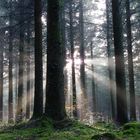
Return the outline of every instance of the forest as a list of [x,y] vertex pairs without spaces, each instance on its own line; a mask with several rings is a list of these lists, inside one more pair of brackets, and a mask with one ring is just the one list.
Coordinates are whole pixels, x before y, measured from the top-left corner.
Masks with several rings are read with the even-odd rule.
[[140,0],[0,0],[0,140],[93,140],[140,140]]

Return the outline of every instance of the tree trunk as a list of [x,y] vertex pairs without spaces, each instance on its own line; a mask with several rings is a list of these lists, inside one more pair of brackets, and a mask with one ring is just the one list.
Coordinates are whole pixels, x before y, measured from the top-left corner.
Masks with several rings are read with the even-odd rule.
[[[93,113],[95,113],[97,108],[96,107],[96,96],[95,83],[94,70],[94,66],[92,63],[91,67],[92,75],[93,73],[92,80],[92,93],[93,101],[92,99],[93,103]],[[93,57],[93,43],[92,41],[90,45],[91,53],[91,60],[95,59]]]
[[110,0],[106,0],[106,10],[107,26],[107,50],[108,60],[108,64],[109,80],[109,89],[111,100],[111,107],[112,119],[115,120],[115,105],[114,98],[114,94],[113,87],[114,89],[113,84],[113,67],[112,69],[113,65],[112,67],[113,63],[113,60],[111,52],[111,41],[113,40],[112,38],[112,34],[110,30],[110,26],[109,26],[111,23],[111,18],[109,14],[110,14],[111,10],[109,10],[110,4]]
[[8,120],[9,122],[13,121],[13,70],[12,72],[13,66],[13,37],[12,22],[12,1],[10,1],[10,8],[9,23],[10,27],[9,30],[9,102],[8,100],[9,106],[8,104],[9,108],[9,113],[8,118],[9,116]]
[[128,122],[127,107],[126,90],[125,73],[124,57],[123,46],[123,42],[122,25],[122,21],[120,7],[119,7],[120,5],[119,0],[112,0],[112,4],[113,20],[113,26],[114,38],[115,56],[115,61],[116,67],[115,65],[116,75],[116,87],[117,105],[117,122],[121,124]]
[[33,118],[37,118],[42,116],[43,114],[43,70],[42,53],[42,24],[41,20],[42,12],[41,0],[35,0],[34,16],[35,18],[35,86],[34,101],[34,105]]
[[30,58],[31,60],[30,56],[31,50],[30,46],[31,48],[30,37],[31,37],[30,24],[31,24],[29,20],[27,27],[27,44],[28,48],[27,49],[27,89],[26,104],[26,118],[29,119],[30,118],[31,106],[31,68],[30,67],[31,63]]
[[46,97],[46,105],[45,112],[47,116],[55,120],[60,120],[64,119],[66,115],[65,110],[65,106],[64,87],[64,81],[63,68],[64,66],[63,50],[61,38],[60,33],[60,18],[59,14],[60,12],[60,1],[58,0],[48,0],[48,13],[47,18],[48,24],[47,28],[48,32],[47,37],[47,78]]
[[16,121],[18,122],[22,121],[23,117],[23,94],[24,94],[23,83],[24,70],[23,70],[24,54],[24,25],[21,24],[24,24],[24,17],[23,19],[24,7],[23,9],[24,5],[24,1],[23,0],[19,3],[20,9],[20,15],[19,19],[20,29],[19,33],[20,32],[19,47],[19,67],[18,82],[18,96],[17,111],[17,116]]
[[131,23],[130,19],[131,15],[130,10],[130,4],[129,0],[126,0],[126,9],[127,23],[126,21],[127,27],[127,42],[128,46],[127,44],[128,58],[128,63],[129,79],[129,84],[130,100],[130,120],[134,121],[135,119],[136,121],[136,111],[135,96],[135,92],[134,77],[133,63],[133,59],[132,46],[132,40],[131,27]]
[[0,38],[0,61],[1,59],[0,64],[0,121],[4,120],[3,119],[3,59],[4,61],[3,56],[3,45],[2,41],[3,43],[1,36]]
[[85,60],[84,62],[85,58],[84,50],[85,52],[84,45],[84,31],[83,16],[83,0],[80,0],[79,7],[80,5],[80,15],[79,19],[80,29],[80,57],[81,61],[80,68],[81,84],[82,91],[85,97],[86,97],[85,82]]
[[66,0],[63,0],[62,4],[61,5],[60,15],[60,19],[61,25],[60,24],[62,39],[62,44],[63,48],[64,62],[64,67],[66,64],[66,25],[65,12]]
[[73,17],[72,2],[74,1],[71,0],[69,4],[70,8],[69,6],[69,10],[70,24],[70,38],[71,52],[72,67],[72,86],[73,100],[73,117],[77,118],[77,102],[76,91],[76,87],[75,72],[75,67],[74,52],[74,41],[73,26]]
[[83,101],[82,101],[83,103],[81,107],[82,108],[81,117],[82,120],[87,112],[87,97],[86,90],[85,75],[85,57],[84,50],[85,52],[84,45],[84,26],[83,11],[83,0],[80,0],[79,3],[79,13],[80,11],[79,16],[79,25],[80,29],[79,27],[80,31],[80,58],[81,62],[80,67],[80,78],[81,92],[82,92],[81,96]]

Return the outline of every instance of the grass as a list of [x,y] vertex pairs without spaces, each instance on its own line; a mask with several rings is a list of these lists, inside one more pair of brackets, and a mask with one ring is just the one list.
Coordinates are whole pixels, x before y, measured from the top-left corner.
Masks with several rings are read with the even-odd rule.
[[7,126],[0,130],[0,140],[93,140],[140,140],[140,123],[136,122],[125,124],[123,127],[119,128],[115,127],[115,125],[111,124],[102,123],[98,123],[93,126],[88,126],[81,123],[77,121],[74,121],[66,119],[66,120],[59,122],[54,122],[46,118],[43,118],[35,121],[31,121],[27,123],[24,123],[13,126],[7,127]]

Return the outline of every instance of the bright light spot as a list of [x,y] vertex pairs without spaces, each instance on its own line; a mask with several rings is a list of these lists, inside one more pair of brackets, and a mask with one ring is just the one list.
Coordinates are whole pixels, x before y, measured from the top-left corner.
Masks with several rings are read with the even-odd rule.
[[43,14],[41,18],[43,25],[47,25],[46,19],[44,15]]
[[76,65],[80,65],[81,63],[81,59],[76,59],[74,60]]
[[92,4],[96,4],[97,8],[97,10],[91,10],[92,22],[99,25],[104,23],[104,22],[106,19],[105,15],[104,17],[104,12],[106,8],[105,1],[103,0],[97,0],[99,1],[95,0],[92,0]]

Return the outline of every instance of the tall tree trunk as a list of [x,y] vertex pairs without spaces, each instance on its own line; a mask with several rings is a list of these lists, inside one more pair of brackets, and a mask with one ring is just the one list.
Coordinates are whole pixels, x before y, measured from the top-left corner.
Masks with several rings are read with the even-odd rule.
[[35,0],[34,12],[35,22],[35,86],[34,101],[34,105],[33,118],[37,118],[42,116],[43,114],[43,70],[42,53],[42,24],[41,20],[42,12],[42,7],[41,0]]
[[80,5],[80,15],[79,19],[80,29],[80,57],[81,61],[80,68],[81,84],[82,91],[85,97],[86,97],[86,93],[84,92],[86,92],[85,87],[85,60],[84,62],[85,57],[84,50],[85,52],[84,45],[84,30],[83,15],[83,0],[80,0],[79,7]]
[[87,99],[86,90],[85,75],[85,57],[84,50],[85,52],[84,45],[84,26],[83,11],[83,0],[80,0],[79,3],[79,13],[80,11],[79,16],[79,25],[80,29],[79,27],[80,31],[80,58],[81,62],[80,67],[80,82],[82,94],[81,93],[82,97],[81,95],[83,102],[83,103],[81,107],[82,111],[81,114],[81,118],[82,120],[87,112]]
[[64,87],[64,81],[63,68],[64,66],[63,50],[60,33],[60,18],[59,14],[60,10],[60,1],[58,0],[48,0],[48,12],[47,19],[48,23],[47,30],[48,31],[47,38],[47,78],[46,97],[46,105],[45,112],[47,116],[55,120],[60,120],[64,119],[66,115],[65,110],[65,106]]
[[113,20],[113,26],[114,38],[115,56],[115,60],[116,68],[115,66],[116,74],[116,84],[117,108],[117,122],[121,124],[128,122],[127,107],[126,90],[125,73],[124,57],[123,46],[123,42],[122,25],[122,21],[120,7],[119,7],[120,5],[119,0],[112,0],[112,4]]
[[30,58],[31,60],[30,55],[31,48],[29,47],[31,47],[30,38],[31,37],[30,24],[31,24],[29,20],[27,27],[27,47],[28,45],[27,52],[27,89],[26,104],[26,118],[29,119],[30,118],[31,106],[31,68],[30,67],[31,63]]
[[2,41],[3,43],[1,36],[0,39],[0,121],[4,120],[3,119],[3,59],[4,61],[3,56],[3,45]]
[[22,121],[23,117],[23,96],[24,92],[23,85],[23,80],[24,72],[23,68],[24,58],[24,15],[23,17],[24,9],[24,0],[22,0],[22,2],[21,0],[19,4],[20,8],[20,15],[19,19],[20,29],[19,33],[20,31],[19,46],[19,67],[18,82],[18,96],[17,111],[17,116],[16,121],[18,122]]
[[67,50],[66,43],[67,45],[66,40],[66,31],[67,33],[66,29],[67,31],[66,26],[66,16],[65,18],[66,14],[66,7],[67,1],[65,0],[63,0],[61,6],[61,15],[60,19],[61,17],[60,21],[61,25],[60,24],[61,28],[62,40],[63,51],[64,59],[64,89],[65,101],[67,97],[68,99],[69,94],[68,93],[68,75],[67,77],[68,71],[66,67],[67,61],[66,62],[67,58],[67,54],[66,56]]
[[71,52],[72,67],[72,85],[73,99],[73,117],[77,117],[77,102],[76,91],[76,87],[75,72],[75,67],[74,52],[74,41],[73,26],[73,17],[72,2],[74,1],[71,0],[69,3],[69,7],[70,5],[69,10],[70,24],[70,38]]
[[63,0],[62,4],[61,5],[60,15],[60,19],[61,25],[60,24],[62,39],[62,44],[63,48],[64,62],[64,67],[66,64],[66,26],[65,13],[66,0]]
[[110,0],[106,0],[106,10],[107,26],[107,50],[108,60],[108,64],[109,80],[109,89],[111,100],[111,107],[112,119],[115,120],[115,107],[114,96],[113,87],[114,89],[113,84],[113,67],[112,69],[113,65],[112,67],[113,63],[113,60],[111,52],[111,47],[112,35],[111,31],[112,32],[110,29],[111,19],[110,14],[111,10],[109,10],[111,0],[110,2]]
[[18,83],[19,69],[19,61],[18,56],[17,54],[15,61],[15,110],[16,114],[15,115],[15,121],[17,118],[17,112],[18,106],[17,108],[18,104]]
[[13,70],[12,72],[13,66],[13,37],[12,22],[12,1],[10,1],[10,8],[9,23],[10,27],[9,30],[9,100],[8,102],[9,106],[8,104],[9,108],[9,113],[8,118],[9,116],[8,120],[9,122],[13,121]]
[[130,100],[130,119],[134,121],[135,119],[136,121],[136,111],[135,96],[135,92],[134,77],[133,62],[132,46],[132,40],[131,27],[131,23],[130,19],[131,15],[130,10],[130,4],[129,0],[126,0],[126,9],[127,23],[126,21],[127,27],[127,42],[128,46],[127,44],[128,58],[128,63],[129,79],[129,84]]
[[[92,80],[92,93],[93,101],[92,99],[93,103],[93,113],[95,113],[97,108],[96,107],[96,96],[95,83],[94,70],[94,66],[92,63],[91,67],[92,75],[93,73]],[[94,57],[93,56],[93,43],[92,41],[90,45],[91,53],[91,59],[93,62]]]

